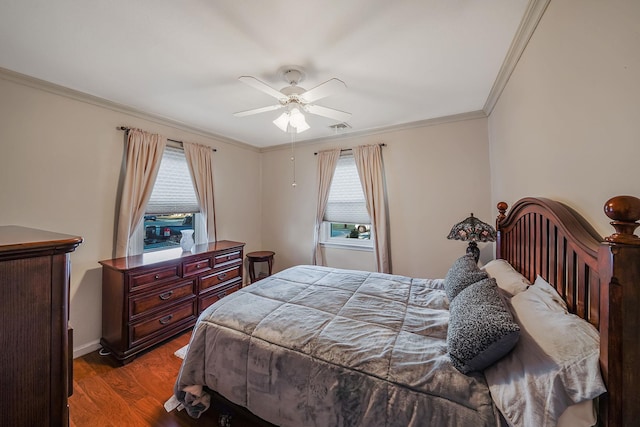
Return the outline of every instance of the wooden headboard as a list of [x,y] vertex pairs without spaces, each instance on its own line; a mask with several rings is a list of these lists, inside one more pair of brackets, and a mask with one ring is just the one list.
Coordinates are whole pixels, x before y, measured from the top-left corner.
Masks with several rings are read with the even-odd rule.
[[640,419],[640,239],[633,234],[640,218],[640,199],[630,196],[616,196],[605,203],[604,210],[616,232],[603,240],[583,217],[562,203],[542,198],[526,198],[516,202],[507,215],[507,204],[501,201],[498,205],[496,257],[504,259],[532,282],[540,275],[553,285],[566,302],[571,312],[590,322],[600,331],[600,354],[601,370],[608,392],[599,399],[599,424],[608,427],[634,426]]

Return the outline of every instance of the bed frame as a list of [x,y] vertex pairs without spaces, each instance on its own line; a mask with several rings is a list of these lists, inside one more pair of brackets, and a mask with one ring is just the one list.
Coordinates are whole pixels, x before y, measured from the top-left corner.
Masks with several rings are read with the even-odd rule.
[[554,285],[558,292],[566,301],[570,311],[593,324],[600,331],[600,364],[607,391],[598,401],[599,426],[618,427],[635,425],[640,419],[640,239],[634,233],[640,219],[640,199],[630,196],[618,196],[607,201],[604,210],[616,232],[604,239],[577,213],[562,203],[542,198],[526,198],[516,202],[507,215],[507,203],[498,203],[496,258],[504,258],[533,283],[538,274]]
[[[636,425],[640,417],[640,238],[634,235],[634,231],[640,224],[640,199],[630,196],[617,196],[606,202],[604,210],[615,230],[613,234],[603,239],[583,217],[562,203],[542,198],[525,198],[515,203],[507,215],[507,203],[498,203],[496,258],[505,259],[533,283],[538,274],[554,285],[558,292],[566,301],[570,311],[593,324],[600,332],[600,361],[607,392],[597,400],[599,425],[605,427],[623,427]],[[212,398],[235,414],[241,414],[249,421],[261,426],[273,426],[241,407],[229,402],[214,392]],[[219,421],[222,427],[230,426],[230,417],[223,411]]]

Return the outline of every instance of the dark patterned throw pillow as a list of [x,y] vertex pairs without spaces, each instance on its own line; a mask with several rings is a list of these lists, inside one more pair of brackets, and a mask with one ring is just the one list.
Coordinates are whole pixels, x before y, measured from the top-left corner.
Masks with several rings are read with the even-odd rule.
[[457,259],[452,265],[444,279],[444,283],[445,291],[450,302],[464,289],[470,285],[488,277],[488,274],[484,271],[479,269],[473,255],[472,254],[468,254]]
[[447,342],[449,354],[453,365],[463,373],[483,370],[503,357],[516,345],[520,335],[520,328],[500,295],[495,279],[489,278],[473,284],[462,290],[450,304],[450,315]]

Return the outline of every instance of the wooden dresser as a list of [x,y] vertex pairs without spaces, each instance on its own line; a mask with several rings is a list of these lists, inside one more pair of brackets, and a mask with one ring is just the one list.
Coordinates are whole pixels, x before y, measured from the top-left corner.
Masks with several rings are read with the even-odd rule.
[[68,397],[71,392],[70,381],[73,351],[70,347],[70,330],[68,326],[70,268],[69,254],[83,241],[80,237],[15,226],[0,226],[0,284],[2,295],[0,299],[0,343],[2,350],[0,354],[1,383],[0,390],[0,426],[68,426]]
[[102,266],[102,331],[101,346],[123,364],[133,360],[135,355],[193,326],[199,314],[210,305],[221,298],[241,288],[243,280],[243,243],[231,241],[220,241],[197,246],[188,253],[179,248],[147,253],[136,256],[99,261]]

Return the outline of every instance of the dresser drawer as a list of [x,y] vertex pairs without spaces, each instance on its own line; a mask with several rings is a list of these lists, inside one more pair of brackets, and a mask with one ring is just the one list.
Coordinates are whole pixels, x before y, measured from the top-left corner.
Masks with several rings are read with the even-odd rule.
[[216,254],[213,259],[214,263],[213,268],[220,268],[237,262],[242,263],[242,253],[241,249],[236,251],[232,251],[224,253]]
[[213,270],[212,259],[208,257],[209,258],[203,258],[195,261],[191,261],[183,263],[183,276],[186,277],[203,273],[209,270]]
[[158,283],[167,280],[172,280],[179,279],[179,269],[178,265],[174,265],[165,268],[138,274],[132,274],[130,277],[130,289],[131,291],[139,289],[154,283]]
[[220,271],[209,275],[203,276],[200,279],[199,292],[201,293],[210,289],[211,288],[241,276],[242,264],[237,265],[237,266]]
[[200,313],[205,309],[217,301],[230,294],[240,289],[242,285],[242,280],[237,280],[239,281],[224,285],[223,285],[218,288],[214,288],[199,298],[199,311]]
[[185,324],[192,320],[195,321],[196,317],[196,305],[197,299],[176,306],[171,309],[158,314],[148,320],[129,325],[130,333],[130,346],[134,346],[148,338],[152,337],[155,333],[159,333],[164,330],[168,330],[179,324]]
[[129,306],[130,312],[130,320],[153,311],[161,309],[191,296],[195,296],[194,292],[195,284],[195,280],[190,280],[179,283],[172,283],[153,290],[155,291],[131,298]]

